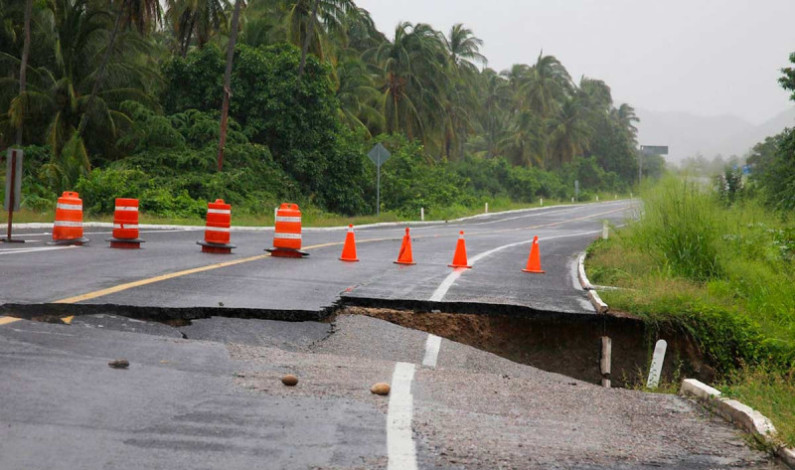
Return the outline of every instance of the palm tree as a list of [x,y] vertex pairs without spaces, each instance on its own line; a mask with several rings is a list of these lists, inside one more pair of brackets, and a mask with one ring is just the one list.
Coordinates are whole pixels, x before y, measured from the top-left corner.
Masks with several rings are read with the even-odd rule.
[[474,36],[471,30],[459,23],[454,25],[444,43],[448,53],[451,74],[450,87],[447,91],[445,103],[445,117],[444,155],[449,159],[463,156],[466,137],[473,129],[474,123],[472,115],[477,109],[478,101],[474,90],[475,80],[477,76],[477,68],[475,62],[485,65],[487,60],[479,51],[483,43],[480,39]]
[[367,64],[355,55],[351,54],[340,59],[335,72],[339,82],[336,93],[340,106],[339,110],[341,119],[352,129],[364,129],[368,135],[373,135],[384,131],[384,117],[379,108],[379,103],[381,94],[376,87],[372,75],[368,72]]
[[320,58],[325,59],[329,47],[326,41],[328,35],[344,36],[344,28],[345,20],[349,15],[358,13],[358,9],[352,0],[287,0],[289,11],[287,18],[290,42],[301,47],[301,58],[299,64],[299,79],[303,74],[306,61],[306,56],[310,51]]
[[433,137],[430,132],[442,122],[443,100],[448,78],[444,70],[446,53],[440,33],[432,29],[429,25],[420,23],[415,25],[403,21],[396,28],[394,41],[382,43],[378,48],[367,51],[364,58],[376,64],[382,93],[382,108],[386,123],[386,132],[404,132],[409,139],[420,138],[429,143]]
[[445,44],[450,55],[450,61],[454,69],[459,73],[472,73],[477,71],[476,63],[483,65],[487,65],[487,58],[480,53],[480,48],[483,44],[482,40],[474,36],[472,30],[465,28],[461,22],[452,26],[448,38],[445,38]]
[[635,112],[634,108],[628,104],[623,103],[616,110],[615,108],[611,111],[611,115],[619,125],[627,134],[633,142],[637,140],[637,135],[638,129],[634,124],[640,121]]
[[185,57],[194,38],[199,48],[204,46],[216,32],[220,31],[226,20],[226,11],[229,7],[229,0],[166,0],[167,7],[166,12],[167,20],[173,31],[177,41],[177,47],[181,55]]
[[[26,90],[26,79],[27,67],[30,49],[31,35],[30,22],[31,20],[33,0],[26,0],[24,19],[24,42],[20,67],[19,92],[20,96],[24,95]],[[20,119],[17,126],[16,138],[15,140],[18,147],[22,145],[23,129],[23,120]]]
[[582,154],[587,148],[592,131],[587,122],[582,101],[577,98],[571,98],[564,103],[558,115],[550,120],[549,143],[549,155],[552,159],[546,167],[553,168],[573,161],[574,157]]
[[[91,109],[99,90],[104,82],[108,63],[116,45],[116,39],[123,21],[126,21],[127,28],[135,25],[141,35],[153,26],[149,21],[159,22],[161,18],[159,0],[122,0],[117,12],[113,28],[101,63],[88,100],[87,109]],[[89,119],[89,113],[84,113],[78,126],[76,136],[81,139]]]
[[[138,60],[149,49],[138,33],[120,34],[110,56],[105,52],[111,47],[109,25],[112,19],[110,13],[89,0],[55,0],[39,11],[41,25],[50,24],[50,28],[38,28],[35,43],[48,44],[48,48],[41,48],[36,61],[44,65],[26,67],[26,90],[13,98],[0,92],[0,105],[9,111],[0,117],[0,127],[14,127],[26,121],[31,143],[49,144],[53,160],[41,170],[52,180],[54,188],[65,188],[90,167],[86,147],[78,130],[82,127],[94,152],[112,159],[119,130],[131,122],[118,108],[122,100],[131,99],[151,103],[148,95],[143,91],[150,87],[154,73]],[[96,86],[105,66],[105,87]],[[2,58],[18,60],[6,54]]]
[[238,24],[241,6],[244,0],[236,0],[235,6],[233,14],[227,53],[226,64],[224,79],[223,98],[221,114],[219,137],[219,144],[217,162],[217,170],[220,172],[223,166],[223,159],[227,133],[227,125],[229,106],[229,102],[231,94],[231,75],[238,28]]
[[562,103],[571,95],[573,88],[571,78],[563,65],[553,56],[544,56],[542,51],[539,55],[535,64],[529,70],[529,74],[523,87],[527,107],[544,119],[551,117],[559,110]]
[[478,77],[474,84],[473,90],[480,98],[476,122],[478,131],[475,137],[467,142],[466,147],[478,157],[493,158],[501,153],[501,145],[507,132],[510,115],[511,98],[508,80],[490,68],[486,68]]
[[544,167],[545,141],[543,122],[538,115],[529,110],[522,110],[515,115],[511,121],[508,129],[500,143],[506,157],[515,165]]

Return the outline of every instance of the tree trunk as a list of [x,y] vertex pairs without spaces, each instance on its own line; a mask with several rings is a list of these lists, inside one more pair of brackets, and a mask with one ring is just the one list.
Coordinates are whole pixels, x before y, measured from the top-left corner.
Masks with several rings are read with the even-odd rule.
[[314,33],[314,25],[316,20],[318,7],[320,0],[315,0],[312,10],[306,34],[304,41],[302,45],[301,56],[298,73],[298,78],[300,80],[304,72],[307,54],[312,34]]
[[88,114],[105,77],[106,68],[113,50],[124,12],[129,0],[124,0],[120,6],[106,51],[94,82],[91,93],[84,112],[81,118],[77,131],[77,136],[81,137],[88,123]]
[[[27,0],[24,15],[24,41],[21,59],[20,74],[20,86],[19,93],[21,97],[26,92],[26,72],[30,48],[30,24],[32,12],[32,6],[33,0]],[[22,145],[24,113],[16,131],[16,144],[19,148]]]
[[224,153],[227,131],[229,102],[231,94],[231,76],[235,46],[238,29],[239,16],[242,0],[236,0],[235,7],[233,14],[227,54],[227,59],[224,80],[224,93],[221,114],[219,144],[217,162],[217,171],[222,171]]

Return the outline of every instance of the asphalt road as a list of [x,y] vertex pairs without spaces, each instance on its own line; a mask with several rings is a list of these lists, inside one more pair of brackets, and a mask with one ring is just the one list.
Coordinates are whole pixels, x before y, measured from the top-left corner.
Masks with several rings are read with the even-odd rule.
[[[46,303],[130,305],[140,307],[216,308],[215,316],[172,326],[106,314],[76,315],[69,324],[36,322],[0,316],[0,469],[381,469],[398,470],[431,469],[667,468],[671,469],[778,468],[765,454],[750,449],[737,431],[682,397],[600,387],[517,363],[458,343],[368,317],[341,315],[326,322],[287,322],[224,317],[224,308],[316,311],[337,302],[343,296],[371,299],[498,303],[530,307],[539,311],[594,315],[584,295],[573,283],[571,261],[600,232],[603,219],[622,224],[630,209],[625,201],[498,215],[446,224],[413,227],[415,266],[394,265],[404,228],[376,227],[357,230],[359,263],[338,262],[345,230],[308,230],[303,240],[311,255],[301,260],[262,256],[272,237],[269,231],[233,231],[232,240],[239,248],[229,256],[202,254],[195,243],[201,231],[157,231],[143,234],[146,248],[137,251],[111,250],[104,241],[108,233],[88,233],[94,241],[87,247],[47,250],[43,235],[24,234],[35,243],[0,248],[0,303],[46,307]],[[473,269],[456,271],[449,267],[459,230],[464,230]],[[533,235],[539,235],[544,275],[522,273]],[[369,393],[371,384],[388,381],[393,389],[387,398]],[[288,372],[300,377],[297,387],[284,387],[279,378]],[[108,368],[108,361],[121,357],[131,362],[127,370]]]
[[[371,227],[356,230],[359,263],[346,263],[338,260],[345,237],[345,229],[304,231],[304,246],[311,255],[301,260],[265,256],[264,249],[271,246],[272,230],[232,232],[232,242],[238,246],[231,255],[204,254],[195,242],[203,237],[201,230],[151,231],[141,233],[146,242],[141,250],[121,250],[108,248],[109,231],[86,229],[86,235],[93,240],[87,247],[47,247],[48,233],[17,230],[17,236],[27,239],[29,244],[0,246],[0,304],[61,302],[171,307],[218,307],[285,310],[317,310],[332,305],[342,296],[384,299],[430,300],[437,293],[435,300],[514,304],[546,311],[594,313],[583,293],[573,284],[571,262],[600,233],[603,219],[619,225],[630,215],[630,205],[627,201],[558,207],[515,213],[499,214],[458,222],[416,226],[411,229],[415,266],[394,265],[404,232],[404,226]],[[470,262],[476,260],[472,269],[462,273],[443,294],[436,292],[453,270],[447,266],[452,261],[459,231],[464,230]],[[533,236],[538,236],[544,275],[523,273]],[[142,282],[147,284],[125,288],[125,284]],[[231,266],[214,267],[225,262],[239,262]],[[184,273],[198,268],[206,271]]]

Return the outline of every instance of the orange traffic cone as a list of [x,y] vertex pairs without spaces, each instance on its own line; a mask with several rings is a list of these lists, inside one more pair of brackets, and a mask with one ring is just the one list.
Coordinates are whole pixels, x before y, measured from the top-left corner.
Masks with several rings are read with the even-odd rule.
[[341,255],[339,259],[343,261],[351,262],[355,262],[359,261],[357,257],[355,241],[355,235],[353,229],[353,224],[349,225],[349,226],[345,241]]
[[521,271],[532,273],[546,273],[541,268],[540,256],[540,252],[538,244],[538,237],[534,236],[526,268]]
[[464,237],[464,232],[460,231],[459,237],[454,255],[453,262],[447,266],[457,268],[471,268],[472,266],[468,265],[467,258],[465,242]]
[[394,261],[395,264],[410,265],[414,265],[413,259],[411,242],[410,233],[409,234],[410,229],[406,226],[406,232],[404,236],[398,257],[396,261]]

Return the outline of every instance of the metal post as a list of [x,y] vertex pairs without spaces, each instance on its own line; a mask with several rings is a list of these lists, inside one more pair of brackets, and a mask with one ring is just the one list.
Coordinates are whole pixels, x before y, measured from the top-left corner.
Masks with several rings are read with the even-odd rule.
[[11,164],[10,185],[11,183],[10,198],[8,208],[7,242],[12,240],[12,227],[13,213],[15,204],[16,174],[16,163],[17,155],[15,150],[11,150]]
[[380,169],[381,165],[379,163],[377,166],[377,216],[380,215]]
[[641,145],[641,150],[638,155],[638,184],[640,188],[640,186],[642,178],[642,162],[643,152],[642,147]]

